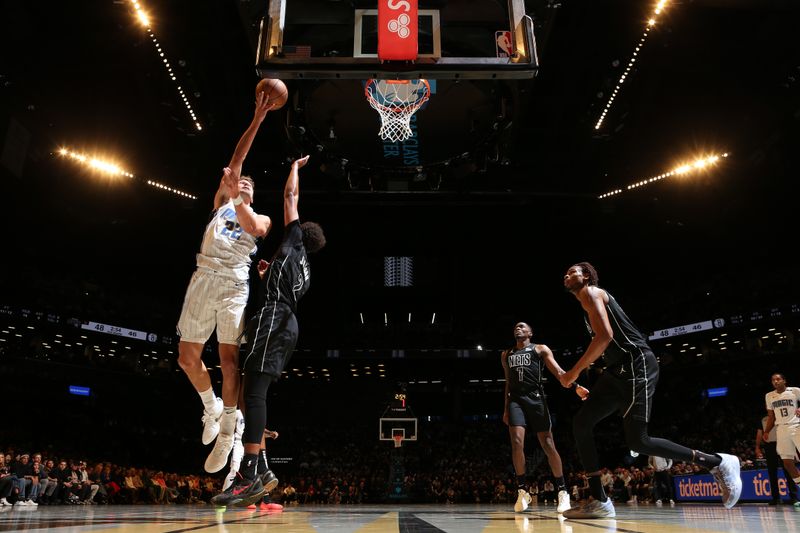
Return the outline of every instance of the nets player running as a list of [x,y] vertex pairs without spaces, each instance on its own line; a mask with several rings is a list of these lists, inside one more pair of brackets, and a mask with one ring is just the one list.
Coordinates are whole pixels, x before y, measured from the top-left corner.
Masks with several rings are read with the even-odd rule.
[[579,454],[589,478],[590,490],[593,500],[581,507],[571,509],[564,513],[565,518],[610,518],[616,516],[613,504],[606,495],[600,480],[600,466],[593,431],[595,425],[615,412],[621,413],[626,443],[631,450],[643,454],[694,463],[710,469],[721,489],[723,503],[727,509],[733,507],[741,495],[740,461],[737,457],[726,454],[710,454],[690,449],[665,439],[649,437],[648,424],[652,409],[652,400],[659,375],[658,363],[643,334],[633,323],[610,293],[599,287],[597,272],[591,264],[584,262],[571,266],[564,277],[564,287],[577,298],[586,314],[586,321],[593,338],[585,352],[572,369],[559,377],[562,385],[569,388],[581,372],[586,369],[603,354],[606,368],[594,386],[591,395],[573,419],[573,428]]
[[271,383],[278,379],[292,355],[298,336],[298,327],[295,315],[299,299],[307,292],[310,282],[310,269],[307,255],[320,250],[326,243],[321,227],[312,221],[300,224],[298,211],[299,195],[299,170],[308,162],[308,156],[293,162],[284,190],[284,237],[263,278],[262,287],[264,302],[259,312],[249,320],[247,335],[250,344],[243,352],[245,423],[243,439],[245,452],[236,481],[225,491],[211,499],[215,505],[247,506],[254,503],[278,484],[278,480],[269,468],[262,474],[257,475],[260,448],[267,417],[267,392]]
[[[239,388],[238,358],[240,337],[244,328],[244,313],[248,299],[251,256],[255,253],[258,239],[267,235],[272,223],[268,216],[256,214],[251,207],[254,191],[254,181],[246,176],[239,177],[244,160],[266,115],[273,107],[262,92],[258,95],[253,119],[239,141],[225,173],[237,176],[231,187],[231,178],[223,177],[214,198],[214,209],[203,236],[200,251],[196,257],[197,267],[187,289],[177,330],[180,337],[178,362],[200,396],[204,406],[202,442],[207,445],[220,435],[204,466],[208,472],[216,472],[224,467],[233,444]],[[215,329],[218,338],[220,365],[223,377],[221,399],[215,396],[208,371],[201,358],[203,346]]]
[[[528,324],[521,322],[514,325],[515,348],[502,352],[501,361],[505,376],[505,402],[503,420],[509,427],[512,451],[512,460],[515,470],[518,488],[518,498],[514,508],[515,512],[524,512],[532,499],[528,490],[533,479],[526,479],[524,447],[526,429],[534,431],[546,456],[557,485],[558,495],[557,512],[562,513],[570,508],[570,499],[566,487],[561,458],[555,446],[551,429],[552,425],[543,387],[542,374],[544,365],[556,377],[565,372],[555,360],[551,350],[545,345],[531,343],[532,329]],[[589,392],[579,385],[575,391],[584,399]]]
[[[777,427],[776,436],[776,451],[782,460],[786,474],[792,478],[796,485],[800,485],[800,473],[795,464],[795,456],[800,447],[800,388],[792,387],[787,387],[785,377],[779,373],[771,375],[771,379],[774,390],[766,394],[765,398],[768,418],[764,430],[763,439],[766,443],[767,438],[773,427]],[[800,502],[795,502],[793,507],[800,508]]]

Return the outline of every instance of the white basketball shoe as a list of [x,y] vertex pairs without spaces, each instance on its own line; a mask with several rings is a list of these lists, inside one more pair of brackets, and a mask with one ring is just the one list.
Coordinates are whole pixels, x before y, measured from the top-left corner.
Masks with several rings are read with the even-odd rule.
[[202,444],[207,445],[214,441],[218,434],[220,429],[220,419],[223,412],[223,403],[222,399],[217,397],[215,409],[211,411],[205,410],[202,419],[203,426],[202,439]]

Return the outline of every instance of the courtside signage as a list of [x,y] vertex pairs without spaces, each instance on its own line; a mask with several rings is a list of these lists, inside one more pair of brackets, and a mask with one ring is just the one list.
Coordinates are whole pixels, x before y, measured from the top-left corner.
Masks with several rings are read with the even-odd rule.
[[[692,502],[718,502],[721,497],[719,487],[712,475],[708,474],[688,476],[674,476],[673,479],[675,496],[677,501]],[[755,470],[741,470],[742,488],[741,501],[766,502],[772,500],[772,495],[768,472],[765,468]],[[778,485],[782,500],[789,500],[789,495],[783,470],[779,468],[778,475]]]

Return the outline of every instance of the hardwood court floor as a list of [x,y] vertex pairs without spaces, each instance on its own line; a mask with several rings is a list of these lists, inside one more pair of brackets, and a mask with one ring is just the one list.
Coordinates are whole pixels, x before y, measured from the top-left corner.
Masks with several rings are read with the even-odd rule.
[[683,504],[674,508],[649,505],[628,506],[623,504],[617,507],[617,517],[613,520],[561,520],[552,507],[535,506],[522,514],[514,514],[509,508],[493,505],[304,506],[290,507],[282,512],[273,513],[243,510],[218,511],[211,506],[189,505],[149,506],[58,506],[34,508],[0,508],[0,531],[38,530],[56,533],[79,532],[195,532],[243,533],[247,532],[370,533],[476,533],[480,532],[547,533],[598,533],[602,531],[618,531],[628,533],[685,532],[800,532],[800,513],[789,506],[741,505],[728,512],[720,505]]

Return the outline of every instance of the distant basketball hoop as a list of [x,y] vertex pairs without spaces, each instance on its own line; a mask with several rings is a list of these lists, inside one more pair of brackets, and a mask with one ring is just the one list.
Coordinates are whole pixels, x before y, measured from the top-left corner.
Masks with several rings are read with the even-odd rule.
[[402,434],[396,434],[398,435],[393,435],[392,439],[393,439],[395,448],[399,448],[402,446],[402,442],[404,438]]
[[368,79],[365,89],[365,95],[372,108],[379,112],[381,119],[379,134],[382,139],[393,142],[404,141],[411,137],[412,133],[410,122],[412,116],[429,98],[431,93],[428,81],[424,79],[408,80],[388,80]]

